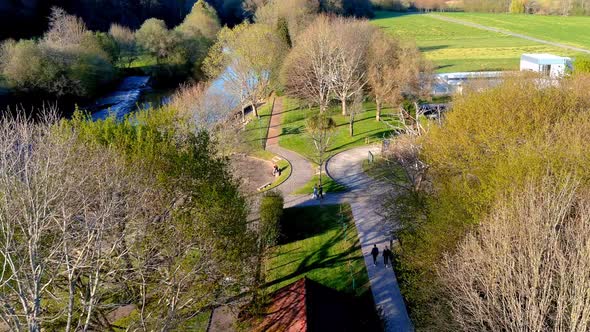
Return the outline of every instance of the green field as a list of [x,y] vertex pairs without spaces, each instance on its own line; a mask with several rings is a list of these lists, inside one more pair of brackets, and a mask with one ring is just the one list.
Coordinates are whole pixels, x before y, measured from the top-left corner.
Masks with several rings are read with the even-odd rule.
[[271,292],[295,281],[304,276],[336,290],[359,295],[367,291],[369,287],[364,261],[358,240],[357,232],[349,205],[332,205],[320,207],[291,208],[285,210],[281,223],[281,232],[283,236],[279,244],[270,250],[264,265],[267,292]]
[[541,15],[507,14],[471,13],[441,13],[441,15],[505,30],[529,36],[582,48],[590,49],[590,17],[578,16],[547,16]]
[[[410,14],[386,12],[377,12],[375,18],[372,23],[401,38],[410,41],[415,40],[416,45],[423,51],[426,57],[434,63],[437,71],[442,72],[497,70],[518,70],[520,55],[524,53],[551,53],[568,56],[575,56],[576,52],[494,32],[479,29],[445,21],[430,17],[431,14]],[[580,43],[590,37],[578,38],[581,33],[571,35],[562,40],[560,36],[569,33],[552,31],[545,36],[545,31],[555,30],[560,18],[564,22],[574,19],[565,31],[573,31],[578,27],[579,31],[588,31],[586,20],[578,18],[535,16],[526,16],[527,20],[537,23],[526,30],[513,31],[525,34],[532,30],[531,36],[564,43],[568,41],[581,39]],[[474,14],[452,13],[447,15],[460,19],[469,19],[476,23],[493,26],[490,22],[497,16],[508,21],[516,21],[525,15],[514,16],[498,14]],[[507,29],[508,22],[504,25],[495,25],[494,27]],[[480,15],[483,19],[479,21]]]

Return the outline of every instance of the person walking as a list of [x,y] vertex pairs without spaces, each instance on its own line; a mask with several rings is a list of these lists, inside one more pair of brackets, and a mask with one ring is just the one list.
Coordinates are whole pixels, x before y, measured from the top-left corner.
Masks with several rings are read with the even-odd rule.
[[319,199],[322,200],[324,198],[323,193],[323,188],[322,184],[320,184],[318,190]]
[[317,185],[314,185],[313,190],[312,199],[317,199],[318,195],[318,189]]
[[391,259],[392,253],[387,246],[386,246],[384,250],[383,251],[382,256],[383,254],[384,263],[385,267],[388,267],[388,263],[389,263]]
[[373,257],[374,266],[376,266],[377,260],[378,254],[379,256],[379,251],[376,245],[374,245],[374,247],[372,249],[371,254]]

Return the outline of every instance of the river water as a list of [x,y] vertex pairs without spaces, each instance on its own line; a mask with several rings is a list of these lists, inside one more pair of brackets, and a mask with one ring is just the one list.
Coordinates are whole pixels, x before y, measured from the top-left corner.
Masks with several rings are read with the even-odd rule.
[[[138,109],[155,108],[165,105],[170,101],[176,89],[153,89],[150,85],[150,76],[132,76],[124,78],[115,91],[95,100],[94,104],[85,107],[92,113],[92,120],[104,119],[113,114],[119,120],[123,119],[126,115]],[[224,99],[225,106],[229,109],[235,109],[238,105],[238,101],[230,94],[225,90],[225,82],[226,76],[230,74],[232,70],[228,69],[218,78],[212,82],[207,93],[206,99],[211,100],[215,100]]]

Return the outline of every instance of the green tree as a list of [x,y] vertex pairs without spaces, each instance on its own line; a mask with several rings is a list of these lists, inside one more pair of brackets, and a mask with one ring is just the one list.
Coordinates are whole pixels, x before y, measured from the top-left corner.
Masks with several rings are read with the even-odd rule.
[[221,27],[217,13],[213,7],[204,0],[199,0],[194,5],[190,13],[186,16],[184,21],[176,28],[187,37],[192,38],[198,38],[203,37],[209,40],[214,40]]
[[285,17],[280,17],[277,22],[277,32],[281,40],[290,48],[292,47],[292,42],[291,37],[289,31],[288,23]]
[[573,64],[574,68],[574,73],[578,74],[579,73],[590,73],[590,56],[577,56]]
[[260,241],[264,247],[268,247],[276,245],[280,235],[280,222],[283,212],[284,199],[279,192],[272,191],[264,194],[261,201],[259,210],[260,214]]
[[157,59],[158,63],[167,57],[172,55],[174,51],[181,41],[179,35],[167,29],[165,22],[162,20],[152,18],[145,21],[136,33],[137,44]]
[[254,116],[258,116],[257,108],[260,101],[268,96],[270,91],[276,83],[279,69],[286,52],[287,47],[277,34],[276,30],[266,25],[243,23],[231,29],[225,27],[219,34],[217,43],[212,47],[207,58],[204,62],[205,71],[212,78],[220,77],[224,82],[225,87],[240,101],[243,117],[245,106],[252,106]]

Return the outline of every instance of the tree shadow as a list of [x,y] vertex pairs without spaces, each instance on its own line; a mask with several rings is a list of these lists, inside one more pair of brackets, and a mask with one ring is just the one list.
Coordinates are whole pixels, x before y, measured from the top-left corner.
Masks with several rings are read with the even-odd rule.
[[450,46],[448,45],[433,45],[431,46],[427,46],[419,47],[419,50],[422,52],[434,51],[448,48]]
[[297,126],[295,127],[282,127],[281,133],[280,136],[287,135],[296,135],[301,133],[303,128],[303,126]]

